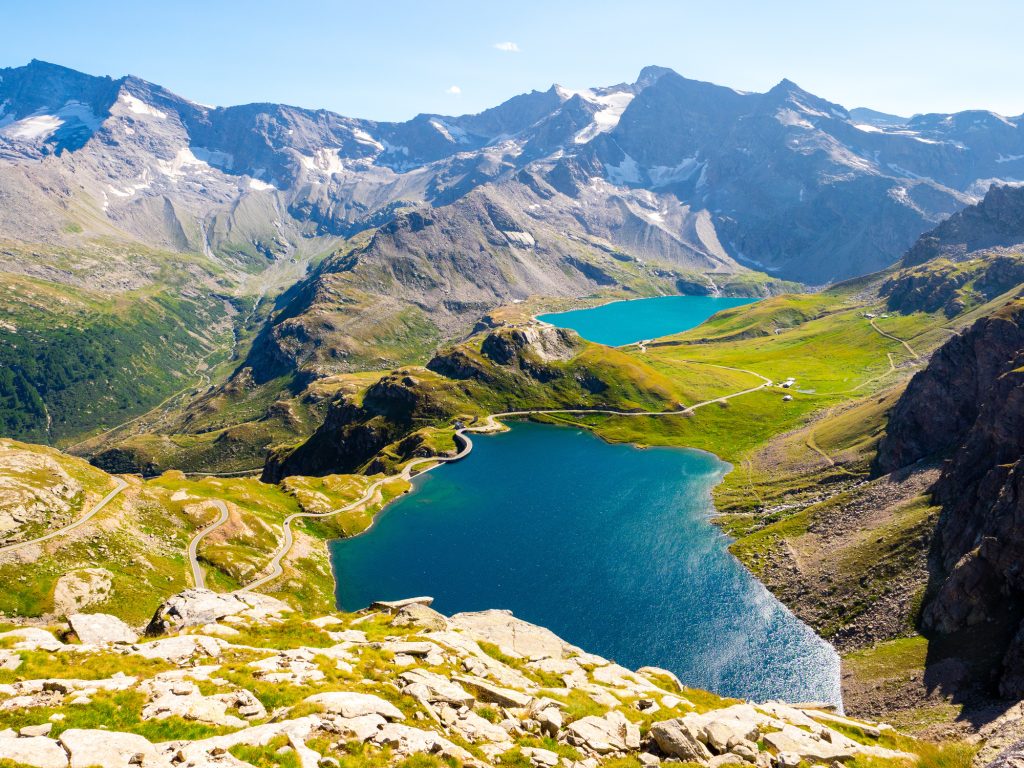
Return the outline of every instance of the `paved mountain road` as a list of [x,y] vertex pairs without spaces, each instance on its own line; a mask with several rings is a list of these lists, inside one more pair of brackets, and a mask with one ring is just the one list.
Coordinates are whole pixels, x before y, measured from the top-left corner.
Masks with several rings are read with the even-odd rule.
[[114,478],[118,485],[102,499],[83,517],[65,527],[33,539],[0,547],[0,554],[12,551],[43,542],[68,533],[86,524],[114,498],[129,485],[122,478]]
[[202,589],[206,587],[205,580],[205,572],[198,561],[198,547],[203,538],[227,522],[229,518],[228,510],[224,501],[212,498],[211,503],[218,509],[219,513],[215,521],[203,529],[190,541],[188,549],[188,557],[192,571],[194,584],[196,588]]
[[281,563],[293,544],[292,522],[299,519],[325,517],[349,511],[370,501],[384,484],[397,478],[412,480],[414,469],[425,464],[432,465],[421,471],[428,471],[436,466],[460,460],[472,452],[473,444],[468,433],[484,433],[496,431],[502,428],[496,419],[538,415],[598,414],[625,417],[651,417],[684,416],[713,403],[723,403],[730,399],[755,392],[771,385],[773,380],[752,371],[714,365],[721,368],[747,373],[761,379],[762,383],[757,386],[675,410],[657,411],[627,411],[593,408],[567,409],[533,409],[503,412],[487,415],[479,426],[466,426],[455,430],[455,438],[463,444],[461,448],[454,456],[437,456],[413,460],[407,464],[399,474],[382,478],[371,484],[360,498],[342,507],[324,513],[293,513],[282,522],[283,532],[281,544],[269,564],[265,575],[242,587],[237,591],[252,591],[282,576],[283,571]]

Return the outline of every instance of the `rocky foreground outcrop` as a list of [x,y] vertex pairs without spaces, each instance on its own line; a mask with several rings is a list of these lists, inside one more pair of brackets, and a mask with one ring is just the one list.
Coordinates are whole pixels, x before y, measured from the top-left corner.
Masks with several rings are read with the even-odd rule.
[[943,507],[933,542],[931,597],[923,613],[924,628],[945,635],[966,630],[976,632],[990,643],[1008,629],[1011,639],[1003,646],[998,688],[1003,697],[1024,697],[1024,624],[1018,625],[1024,591],[1024,576],[1019,565],[1024,561],[1024,300],[1018,299],[948,342],[936,352],[927,368],[916,375],[891,413],[886,437],[881,441],[875,468],[884,473],[929,457],[949,457],[933,490],[934,500]]
[[[446,617],[428,607],[429,598],[382,604],[360,615],[330,615],[306,620],[281,602],[268,597],[223,595],[192,589],[167,601],[148,628],[159,636],[142,642],[126,637],[116,618],[76,618],[70,628],[20,627],[0,634],[0,760],[41,768],[230,767],[277,764],[316,768],[343,765],[355,754],[371,766],[393,765],[419,755],[417,765],[528,765],[537,768],[591,768],[627,756],[648,767],[667,762],[794,768],[801,763],[826,764],[858,758],[912,762],[914,755],[882,746],[896,742],[884,726],[852,721],[825,710],[777,703],[742,703],[683,688],[671,673],[651,667],[632,671],[566,643],[551,632],[497,610]],[[85,644],[72,631],[97,631]]]

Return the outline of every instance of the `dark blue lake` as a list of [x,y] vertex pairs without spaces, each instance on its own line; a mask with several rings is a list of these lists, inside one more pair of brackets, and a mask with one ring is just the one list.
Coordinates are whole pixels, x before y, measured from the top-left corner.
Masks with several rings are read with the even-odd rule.
[[330,543],[339,604],[348,611],[363,608],[373,601],[430,594],[441,613],[506,607],[522,618],[548,627],[568,641],[630,667],[657,665],[673,670],[686,684],[753,699],[840,701],[839,664],[835,651],[788,611],[727,552],[728,539],[709,523],[710,491],[729,467],[714,456],[699,451],[607,444],[587,431],[521,422],[504,434],[474,437],[475,449],[464,461],[441,467],[415,480],[415,490],[391,504],[365,535]]
[[556,326],[573,329],[586,339],[611,346],[618,346],[678,333],[697,326],[716,312],[733,307],[751,303],[758,299],[697,296],[666,296],[653,298],[614,302],[592,308],[540,315],[538,319]]

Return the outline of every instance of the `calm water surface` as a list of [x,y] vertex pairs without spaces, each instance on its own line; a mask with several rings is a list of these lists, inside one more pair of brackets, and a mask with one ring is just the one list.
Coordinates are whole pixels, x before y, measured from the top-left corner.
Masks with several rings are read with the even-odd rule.
[[725,309],[750,303],[758,299],[696,296],[668,296],[615,302],[592,308],[540,315],[538,319],[560,327],[571,328],[588,340],[612,346],[618,346],[677,333],[695,327],[715,313]]
[[753,699],[840,701],[838,658],[833,650],[778,602],[727,551],[728,539],[706,520],[712,510],[709,492],[729,467],[710,454],[684,449],[644,449],[608,444],[586,431],[524,422],[502,435],[473,437],[475,449],[466,460],[440,468],[416,480],[414,491],[390,505],[366,535],[330,543],[339,603],[346,611],[362,608],[374,600],[429,594],[443,613],[506,607],[522,618],[548,627],[570,642],[632,668],[653,664],[673,670],[686,684]]

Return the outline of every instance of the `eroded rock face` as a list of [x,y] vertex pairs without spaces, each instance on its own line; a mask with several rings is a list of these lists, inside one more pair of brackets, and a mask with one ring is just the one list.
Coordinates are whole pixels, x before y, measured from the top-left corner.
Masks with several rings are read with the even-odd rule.
[[994,185],[989,190],[980,204],[968,207],[948,218],[932,231],[922,236],[908,252],[903,262],[908,265],[916,265],[941,256],[957,258],[978,250],[1003,246],[1011,246],[1024,242],[1024,189],[1019,187]]
[[[934,596],[924,610],[924,627],[946,634],[994,621],[1002,624],[1012,616],[1024,595],[1024,574],[1019,567],[1024,558],[1024,300],[1018,300],[949,341],[935,353],[927,368],[916,375],[891,413],[887,436],[881,441],[875,469],[885,472],[927,457],[950,456],[933,490],[934,498],[942,507],[932,551],[936,574],[931,587]],[[1004,696],[1024,696],[1024,627],[1006,647],[999,689]]]
[[546,326],[529,326],[524,328],[516,328],[506,329],[489,334],[482,343],[481,352],[499,365],[509,365],[517,362],[521,364],[525,359],[532,357],[542,362],[570,360],[582,346],[581,340],[575,332],[565,329]]

